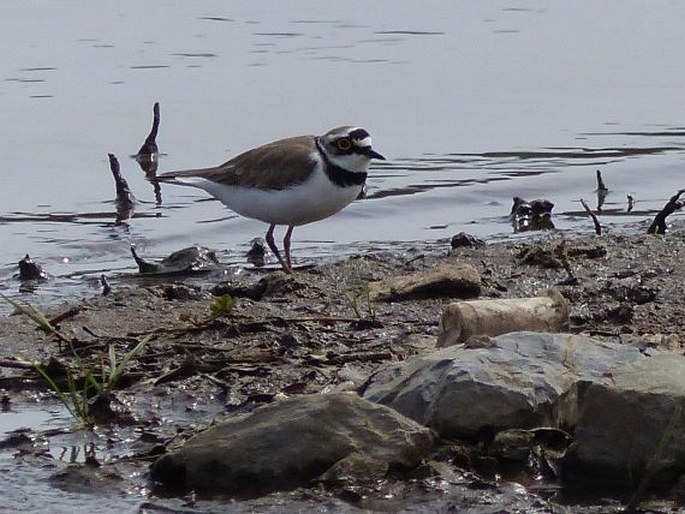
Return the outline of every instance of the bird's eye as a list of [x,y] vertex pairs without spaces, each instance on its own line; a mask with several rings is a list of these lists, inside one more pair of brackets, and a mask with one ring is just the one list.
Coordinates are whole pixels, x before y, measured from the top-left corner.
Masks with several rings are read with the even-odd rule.
[[337,141],[337,146],[339,150],[344,151],[348,151],[352,148],[352,143],[350,139],[348,138],[342,138]]

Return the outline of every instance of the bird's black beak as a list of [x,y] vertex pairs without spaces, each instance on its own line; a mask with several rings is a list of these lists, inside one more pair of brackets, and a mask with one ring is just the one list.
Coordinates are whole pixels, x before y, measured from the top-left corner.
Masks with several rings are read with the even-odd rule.
[[363,154],[370,158],[373,158],[381,160],[386,160],[384,156],[375,151],[371,146],[364,148]]

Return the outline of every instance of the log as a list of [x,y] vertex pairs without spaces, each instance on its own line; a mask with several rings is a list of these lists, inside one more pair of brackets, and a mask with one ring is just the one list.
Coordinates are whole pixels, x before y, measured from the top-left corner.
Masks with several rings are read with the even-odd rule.
[[557,291],[551,289],[543,292],[540,296],[528,298],[477,300],[451,303],[444,308],[440,323],[438,339],[438,347],[446,347],[461,343],[474,336],[483,335],[494,336],[516,331],[559,332],[568,326],[570,309],[568,301]]

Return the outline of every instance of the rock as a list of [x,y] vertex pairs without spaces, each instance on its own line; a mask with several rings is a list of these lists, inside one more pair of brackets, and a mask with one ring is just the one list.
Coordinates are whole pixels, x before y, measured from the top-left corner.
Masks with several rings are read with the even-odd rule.
[[636,486],[650,464],[650,480],[661,485],[672,485],[685,470],[685,356],[650,351],[646,355],[637,348],[596,340],[580,335],[519,332],[493,338],[491,346],[472,348],[454,346],[410,359],[382,370],[370,378],[363,397],[384,404],[433,429],[443,438],[465,438],[512,429],[523,429],[544,426],[559,427],[573,434],[574,439],[563,462],[562,473],[566,480],[616,485]]
[[146,274],[163,276],[170,275],[182,275],[209,271],[217,268],[219,264],[215,252],[207,248],[199,246],[194,246],[182,249],[175,252],[166,257],[159,262],[146,261],[137,254],[135,245],[131,245],[131,252],[141,274]]
[[649,485],[671,487],[685,471],[685,357],[654,352],[652,356],[625,363],[611,370],[611,381],[599,378],[577,382],[559,404],[558,410],[561,423],[575,426],[574,441],[567,452],[563,465],[564,478],[570,481],[581,482],[600,480],[608,485],[636,487],[649,466]]
[[368,481],[381,480],[386,474],[388,470],[388,463],[383,460],[373,458],[361,453],[355,452],[338,461],[319,477],[322,481],[334,483],[355,483],[361,480]]
[[200,286],[179,284],[170,284],[162,287],[162,294],[165,299],[170,301],[177,300],[183,301],[192,300],[198,300],[207,299],[209,295],[203,292]]
[[393,277],[369,285],[369,292],[371,300],[392,302],[412,299],[441,298],[447,297],[458,298],[473,298],[479,296],[481,291],[481,278],[478,272],[471,266],[467,264],[442,264],[431,270],[419,272],[412,275]]
[[493,442],[490,446],[488,453],[501,459],[524,462],[528,459],[529,453],[534,444],[534,432],[530,430],[516,429],[510,429],[501,431],[495,435]]
[[516,257],[522,263],[527,265],[536,266],[549,269],[556,269],[563,268],[563,263],[553,250],[539,246],[523,247],[521,250],[517,252]]
[[478,247],[485,246],[485,242],[481,239],[473,235],[464,232],[460,232],[452,237],[450,243],[452,248],[455,249],[461,247]]
[[21,281],[36,280],[44,280],[48,278],[47,274],[40,265],[30,258],[30,257],[27,253],[24,258],[18,261],[19,273],[19,277]]
[[487,450],[488,454],[497,457],[501,460],[516,461],[524,463],[528,460],[531,451],[534,447],[543,448],[546,453],[551,453],[563,456],[564,452],[571,442],[570,436],[561,430],[547,427],[529,430],[519,429],[510,429],[501,431],[496,434],[491,444]]
[[257,267],[262,267],[266,265],[270,254],[266,241],[263,238],[259,237],[253,239],[251,242],[251,247],[245,256],[247,261]]
[[101,467],[88,464],[72,464],[49,477],[48,482],[51,486],[65,492],[79,494],[102,494],[116,490],[119,485],[122,481],[122,477],[116,470],[109,467]]
[[440,331],[438,337],[438,346],[445,347],[463,342],[472,337],[482,335],[495,336],[516,331],[534,331],[557,332],[568,327],[570,308],[568,301],[556,290],[546,290],[541,296],[532,298],[494,299],[457,302],[448,305],[444,308],[440,323]]
[[519,332],[493,338],[490,345],[471,348],[453,346],[412,358],[382,370],[371,377],[363,394],[366,399],[384,404],[421,423],[434,429],[444,438],[472,437],[484,430],[496,431],[513,428],[529,428],[552,423],[551,406],[570,384],[575,369],[567,359],[570,352],[575,358],[594,363],[594,372],[599,375],[608,369],[609,362],[632,359],[640,352],[633,348],[621,348],[617,351],[610,350],[608,345],[580,336],[544,334]]
[[239,298],[243,297],[258,301],[265,297],[269,297],[283,295],[296,291],[302,288],[304,285],[291,275],[286,274],[280,271],[275,271],[263,277],[256,282],[241,277],[237,277],[230,280],[221,282],[211,289],[211,293],[216,296],[228,294]]
[[433,438],[432,432],[386,407],[369,402],[349,393],[334,393],[327,395],[308,395],[282,400],[260,408],[249,414],[220,423],[186,441],[181,448],[162,457],[153,464],[151,470],[152,479],[165,485],[186,490],[235,494],[258,494],[305,484],[315,479],[346,480],[356,473],[376,475],[390,466],[414,467],[432,446]]

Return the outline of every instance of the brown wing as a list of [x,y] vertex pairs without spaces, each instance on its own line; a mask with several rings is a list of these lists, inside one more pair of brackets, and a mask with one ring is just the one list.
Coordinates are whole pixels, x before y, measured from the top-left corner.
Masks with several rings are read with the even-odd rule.
[[180,177],[201,177],[223,184],[257,188],[266,190],[271,189],[278,190],[283,189],[303,181],[310,175],[314,168],[312,155],[316,151],[315,136],[299,136],[269,143],[243,153],[216,167],[211,168],[176,171],[162,174],[158,178],[162,180]]

